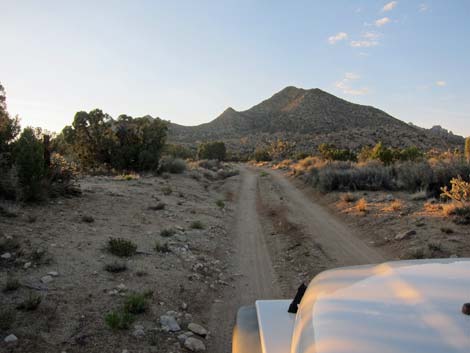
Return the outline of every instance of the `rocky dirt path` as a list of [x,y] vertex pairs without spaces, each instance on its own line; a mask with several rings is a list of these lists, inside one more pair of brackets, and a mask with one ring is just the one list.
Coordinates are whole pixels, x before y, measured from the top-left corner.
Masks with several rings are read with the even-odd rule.
[[303,281],[307,282],[317,273],[325,269],[341,266],[380,262],[385,258],[356,237],[353,231],[298,189],[286,178],[280,172],[245,166],[241,166],[236,211],[232,231],[234,254],[231,260],[235,273],[233,286],[227,288],[222,301],[213,304],[211,311],[212,344],[208,351],[223,353],[231,351],[231,336],[235,315],[240,306],[253,304],[256,299],[271,298],[288,298],[295,294],[295,288]]

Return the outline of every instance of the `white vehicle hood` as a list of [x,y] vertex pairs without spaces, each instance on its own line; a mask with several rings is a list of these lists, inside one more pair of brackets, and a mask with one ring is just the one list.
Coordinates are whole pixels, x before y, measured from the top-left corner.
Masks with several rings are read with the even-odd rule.
[[470,316],[463,315],[461,311],[463,304],[470,301],[470,259],[452,259],[450,260],[436,260],[392,262],[374,266],[363,266],[344,268],[323,272],[311,282],[301,302],[297,316],[292,339],[291,353],[394,353],[401,352],[418,353],[470,353]]

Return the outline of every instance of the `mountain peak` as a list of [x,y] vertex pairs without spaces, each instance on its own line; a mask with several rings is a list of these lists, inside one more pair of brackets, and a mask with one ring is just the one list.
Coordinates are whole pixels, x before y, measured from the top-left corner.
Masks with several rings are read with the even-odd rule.
[[453,148],[462,143],[463,138],[447,134],[436,134],[438,128],[434,128],[434,133],[405,123],[374,107],[354,104],[333,95],[318,88],[309,89],[287,86],[267,99],[247,110],[239,112],[229,107],[217,118],[211,122],[189,129],[174,129],[169,135],[174,141],[191,142],[198,140],[223,140],[236,147],[243,138],[243,148],[251,149],[260,144],[267,143],[276,137],[294,141],[299,150],[312,152],[321,143],[331,143],[342,148],[358,149],[365,145],[372,145],[380,141],[392,147],[415,146],[425,149],[431,146],[442,149]]

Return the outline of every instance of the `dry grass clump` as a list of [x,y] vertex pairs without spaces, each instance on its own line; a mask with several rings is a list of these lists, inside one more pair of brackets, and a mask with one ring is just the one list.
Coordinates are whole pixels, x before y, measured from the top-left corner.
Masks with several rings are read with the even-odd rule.
[[192,229],[196,229],[201,230],[205,228],[205,226],[203,222],[202,221],[196,220],[197,221],[193,221],[190,225],[191,230]]
[[135,254],[137,250],[137,245],[131,241],[121,238],[110,238],[108,241],[108,251],[112,254],[121,257],[127,257],[131,256]]
[[114,262],[105,265],[105,269],[107,272],[114,273],[119,273],[123,272],[127,270],[127,266],[125,263],[121,262]]
[[124,312],[117,311],[113,311],[105,315],[105,321],[108,326],[109,327],[113,330],[115,330],[122,329],[120,330],[128,329],[135,319],[133,315],[130,313],[123,311]]
[[125,174],[119,175],[115,177],[115,180],[126,181],[136,180],[140,179],[140,175],[136,173],[128,173],[130,174]]
[[404,207],[404,203],[400,200],[395,200],[391,202],[390,205],[384,208],[383,207],[383,211],[388,212],[396,212],[402,210]]
[[154,248],[155,251],[159,253],[170,253],[171,251],[171,249],[169,247],[168,243],[164,242],[163,243],[158,241],[156,241]]
[[457,211],[458,207],[455,203],[448,203],[442,205],[442,210],[444,214],[444,215],[449,216],[455,215]]
[[426,212],[433,213],[439,212],[443,209],[442,205],[435,202],[430,201],[424,203],[423,208]]
[[366,213],[368,212],[368,204],[366,199],[364,198],[362,198],[357,202],[356,207],[359,212]]
[[176,234],[176,230],[172,228],[167,228],[162,230],[161,229],[160,236],[165,237],[170,237]]

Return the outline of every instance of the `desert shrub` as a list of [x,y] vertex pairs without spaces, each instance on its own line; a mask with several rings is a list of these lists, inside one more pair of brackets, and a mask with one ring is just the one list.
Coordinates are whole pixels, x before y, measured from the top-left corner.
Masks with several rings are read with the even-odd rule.
[[198,147],[197,153],[198,159],[203,159],[223,161],[226,157],[226,145],[222,142],[217,141],[213,142],[201,143]]
[[127,266],[125,263],[121,262],[113,262],[105,265],[105,269],[107,272],[114,273],[119,273],[123,272],[127,270]]
[[95,221],[94,217],[93,217],[89,215],[84,215],[81,217],[81,221],[85,223],[93,223]]
[[10,329],[14,323],[16,319],[16,314],[15,310],[3,306],[0,310],[0,331],[6,331]]
[[443,227],[440,229],[442,233],[449,234],[453,234],[454,232],[455,231],[451,228],[447,227]]
[[415,146],[411,146],[406,148],[399,151],[398,159],[402,161],[416,161],[421,159],[424,157],[424,153]]
[[160,202],[155,205],[149,206],[149,210],[157,211],[159,210],[163,210],[165,207],[166,206],[165,203],[161,202]]
[[334,146],[335,145],[331,145],[324,143],[318,147],[318,149],[323,158],[327,160],[340,161],[357,161],[357,155],[352,151],[348,149],[339,149]]
[[217,206],[222,209],[225,207],[225,202],[222,200],[217,200],[216,203]]
[[327,164],[321,168],[312,168],[308,179],[314,186],[324,192],[328,192],[338,190],[342,191],[367,190],[389,190],[393,189],[392,169],[389,167],[378,164],[371,163],[364,165],[356,165],[349,162],[333,162]]
[[8,275],[7,280],[3,289],[3,292],[9,292],[17,290],[20,286],[20,282],[16,278],[9,276]]
[[36,310],[39,306],[42,300],[41,296],[30,293],[27,299],[26,299],[17,306],[18,311],[19,310],[26,311],[32,311]]
[[161,172],[167,172],[175,174],[180,174],[184,172],[187,168],[186,163],[183,159],[177,158],[167,157],[163,157],[161,161],[161,164],[159,170]]
[[262,162],[271,161],[272,159],[268,148],[258,147],[257,147],[254,152],[253,155],[253,159],[257,162]]
[[463,206],[470,205],[470,182],[466,182],[459,176],[451,180],[451,190],[446,185],[441,190],[442,192],[441,197],[450,199],[458,203]]
[[113,330],[115,330],[122,329],[120,330],[128,329],[130,326],[134,321],[134,316],[130,313],[126,311],[113,311],[105,315],[105,321],[108,326],[109,327]]
[[166,144],[164,148],[164,154],[171,157],[175,158],[186,159],[192,159],[196,157],[196,152],[182,145],[174,144]]
[[176,230],[172,228],[167,228],[162,230],[161,229],[160,236],[165,237],[170,237],[176,234]]
[[143,294],[138,293],[134,293],[128,296],[124,304],[124,311],[133,314],[137,314],[144,313],[147,309],[148,307],[147,296]]
[[108,241],[108,251],[112,254],[121,257],[127,257],[131,256],[135,254],[137,250],[137,245],[132,242],[132,241],[121,238],[110,238]]
[[394,170],[397,187],[399,189],[411,192],[416,192],[420,190],[427,189],[431,183],[433,179],[433,171],[430,165],[426,162],[405,162],[395,165]]
[[433,179],[427,189],[429,194],[435,197],[439,197],[442,192],[442,187],[446,186],[451,187],[451,181],[459,176],[462,176],[462,179],[466,181],[470,181],[470,164],[465,163],[461,161],[449,160],[451,161],[438,161],[434,163],[430,163],[433,170]]
[[199,220],[195,220],[197,221],[193,221],[190,225],[190,228],[193,229],[197,229],[201,230],[205,228],[205,226],[203,222]]
[[34,131],[30,128],[25,128],[15,146],[15,162],[17,169],[18,180],[21,188],[21,195],[23,200],[28,201],[36,201],[41,199],[44,195],[44,179],[46,175],[43,144],[36,138]]
[[63,156],[57,153],[53,153],[51,156],[50,165],[47,172],[47,176],[49,188],[49,194],[51,197],[68,195],[77,196],[81,194],[80,188],[77,184],[77,180],[78,172],[77,168],[73,163],[69,163]]
[[169,247],[168,243],[164,242],[163,243],[158,241],[155,242],[154,250],[159,253],[167,253],[171,252],[171,249]]

